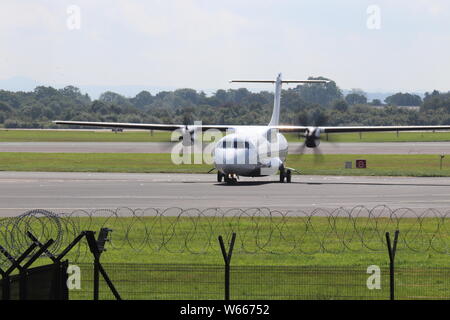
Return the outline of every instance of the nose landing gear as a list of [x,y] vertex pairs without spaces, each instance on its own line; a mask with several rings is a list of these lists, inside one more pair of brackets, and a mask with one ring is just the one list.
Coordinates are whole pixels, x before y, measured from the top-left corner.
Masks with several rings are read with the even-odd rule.
[[217,173],[217,182],[221,183],[224,179],[224,182],[228,184],[232,184],[237,183],[238,177],[236,174],[225,174],[219,171]]
[[224,181],[228,184],[232,184],[237,183],[238,177],[236,174],[226,174],[228,175],[223,175],[224,177]]

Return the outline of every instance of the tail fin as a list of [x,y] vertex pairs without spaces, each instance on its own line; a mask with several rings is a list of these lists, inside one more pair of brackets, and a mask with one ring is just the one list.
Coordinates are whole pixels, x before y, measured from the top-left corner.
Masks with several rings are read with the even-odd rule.
[[231,83],[237,82],[246,83],[274,83],[275,85],[274,104],[272,116],[270,121],[269,126],[278,126],[279,124],[280,104],[281,98],[282,84],[285,83],[328,83],[331,81],[325,80],[282,80],[282,74],[280,73],[275,81],[273,80],[230,80]]
[[278,126],[279,124],[280,104],[281,99],[282,81],[282,74],[280,73],[277,77],[276,81],[275,82],[274,105],[271,119],[269,125],[270,126]]

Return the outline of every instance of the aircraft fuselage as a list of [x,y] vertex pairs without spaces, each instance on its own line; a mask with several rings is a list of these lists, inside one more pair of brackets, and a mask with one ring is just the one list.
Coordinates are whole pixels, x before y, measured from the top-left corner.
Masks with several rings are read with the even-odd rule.
[[218,141],[214,150],[214,164],[217,170],[226,176],[231,175],[254,177],[271,175],[276,174],[279,169],[283,168],[288,152],[288,144],[286,138],[275,129],[265,126],[256,126],[251,127],[236,127],[233,133],[227,135]]

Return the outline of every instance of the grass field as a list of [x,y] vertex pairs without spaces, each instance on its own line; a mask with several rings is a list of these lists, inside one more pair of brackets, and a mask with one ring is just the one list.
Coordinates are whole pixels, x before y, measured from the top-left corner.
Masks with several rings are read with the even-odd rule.
[[[106,263],[205,264],[222,264],[223,260],[217,238],[221,234],[228,244],[232,232],[238,233],[233,256],[233,266],[367,266],[372,264],[386,265],[388,258],[384,235],[386,231],[392,232],[398,228],[400,233],[396,262],[398,266],[413,267],[438,267],[449,266],[450,234],[447,221],[435,217],[423,218],[410,218],[404,217],[399,221],[387,218],[373,218],[357,217],[353,218],[301,217],[252,217],[241,216],[231,217],[199,217],[165,216],[117,217],[112,214],[90,217],[76,215],[60,221],[63,234],[59,234],[53,220],[30,220],[15,226],[14,235],[23,235],[22,229],[30,230],[44,242],[49,238],[60,239],[60,249],[64,248],[81,230],[90,230],[97,231],[104,227],[112,228],[112,242],[107,244],[108,250],[102,257],[102,261]],[[75,262],[90,262],[91,258],[87,246],[84,242],[68,256]],[[0,242],[6,244],[5,233],[0,233]],[[15,255],[21,250],[19,246],[15,246],[13,254]],[[7,227],[6,220],[0,220],[0,226]]]
[[118,133],[114,133],[110,131],[57,131],[35,130],[0,130],[0,142],[165,142],[170,141],[170,132],[153,131],[152,135],[149,131],[133,131]]
[[[381,288],[377,290],[369,290],[366,285],[368,278],[367,267],[260,267],[231,267],[230,280],[231,300],[350,300],[389,300],[389,271],[387,267],[381,267]],[[106,264],[105,268],[112,279],[117,289],[124,299],[181,300],[208,300],[213,299],[220,300],[224,299],[224,284],[223,267],[219,266],[199,265],[154,265],[130,264]],[[396,299],[421,299],[433,299],[448,300],[450,296],[450,268],[426,268],[414,267],[410,268],[398,267],[396,271]],[[70,292],[71,299],[92,299],[92,266],[84,264],[80,266],[82,270],[82,291],[75,290]],[[101,299],[115,299],[102,280],[100,288]]]
[[[114,133],[110,131],[56,131],[34,130],[0,130],[0,142],[167,142],[171,140],[171,132],[154,131],[151,135],[149,131],[127,131],[120,133]],[[400,132],[397,136],[397,132],[375,132],[371,133],[362,133],[330,134],[328,136],[329,141],[342,142],[413,142],[450,141],[450,132]],[[289,142],[296,142],[303,140],[295,134],[285,134],[286,137]],[[322,140],[326,141],[327,137],[325,134]]]
[[[223,299],[223,260],[217,240],[217,235],[224,235],[227,239],[232,230],[238,233],[232,260],[232,298],[237,299],[361,299],[388,299],[388,256],[384,241],[384,231],[394,231],[395,225],[386,218],[373,219],[357,218],[351,220],[343,218],[334,219],[330,231],[330,220],[325,217],[314,217],[307,221],[303,218],[292,217],[282,221],[272,218],[221,218],[185,218],[169,217],[113,218],[107,217],[73,218],[63,226],[76,226],[77,230],[97,230],[101,227],[113,228],[112,242],[107,244],[108,251],[103,254],[102,259],[106,269],[122,296],[127,299]],[[436,219],[426,218],[418,222],[417,218],[403,218],[399,226],[400,234],[396,258],[397,274],[397,298],[441,298],[450,296],[450,276],[448,249],[450,235]],[[81,265],[83,283],[81,291],[71,291],[71,299],[92,299],[92,265],[86,264],[93,261],[84,243],[69,256],[71,263]],[[371,264],[382,267],[382,290],[369,291],[366,286],[368,275],[366,271]],[[103,299],[112,297],[103,282],[101,295]],[[42,227],[32,222],[38,231]],[[76,235],[71,233],[68,241]],[[45,232],[47,237],[53,234]]]
[[[0,156],[0,171],[26,171],[81,172],[121,172],[154,173],[158,172],[169,173],[207,173],[213,166],[204,164],[182,165],[176,165],[172,163],[170,154],[117,154],[112,153],[104,154],[96,153],[90,154],[68,153],[14,153],[2,152]],[[440,167],[440,157],[436,155],[334,155],[324,155],[322,161],[315,163],[313,155],[288,155],[287,166],[298,169],[302,174],[321,175],[408,176],[450,176],[450,158],[444,158],[442,171]],[[368,169],[344,169],[344,162],[353,160],[353,167],[355,159],[367,159]]]
[[[194,218],[174,217],[152,217],[130,218],[122,217],[72,218],[72,222],[80,230],[86,229],[97,230],[104,226],[113,229],[112,242],[101,260],[107,263],[206,264],[223,264],[217,237],[222,234],[228,242],[232,231],[238,234],[233,256],[233,266],[354,266],[385,265],[389,262],[383,234],[387,231],[393,232],[396,228],[395,223],[386,218],[357,218],[350,220],[346,218],[332,219],[334,228],[330,229],[330,220],[325,217],[313,217],[309,219],[292,217],[282,220],[278,218],[217,218],[211,217]],[[439,267],[448,266],[449,260],[450,233],[446,222],[439,221],[435,218],[426,218],[420,221],[416,218],[402,218],[399,228],[400,234],[396,262],[398,266],[413,267]],[[90,261],[85,247],[78,259],[84,262]]]

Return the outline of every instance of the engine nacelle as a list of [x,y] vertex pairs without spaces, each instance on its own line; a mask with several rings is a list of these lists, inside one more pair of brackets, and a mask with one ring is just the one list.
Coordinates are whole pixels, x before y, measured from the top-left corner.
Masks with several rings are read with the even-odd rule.
[[184,146],[190,146],[193,144],[194,140],[194,130],[192,129],[185,128],[181,129],[181,135],[178,140],[182,140],[183,147]]
[[320,136],[321,132],[320,128],[308,128],[308,130],[306,132],[305,139],[305,143],[306,147],[311,148],[315,148],[319,146],[320,144]]

